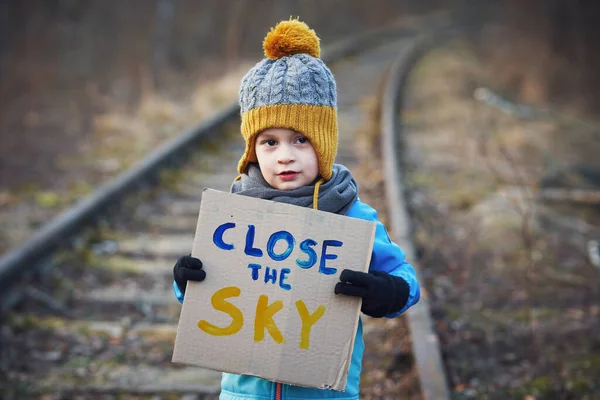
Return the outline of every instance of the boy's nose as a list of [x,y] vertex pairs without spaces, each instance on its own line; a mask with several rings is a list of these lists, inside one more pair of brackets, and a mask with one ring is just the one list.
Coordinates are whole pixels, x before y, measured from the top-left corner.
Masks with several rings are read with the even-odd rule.
[[283,164],[288,164],[294,161],[294,155],[292,149],[290,149],[286,146],[281,148],[278,157],[278,163]]

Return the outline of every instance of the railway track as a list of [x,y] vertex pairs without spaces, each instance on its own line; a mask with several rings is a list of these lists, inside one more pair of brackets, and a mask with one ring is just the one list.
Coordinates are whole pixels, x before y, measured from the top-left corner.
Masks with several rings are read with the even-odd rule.
[[[36,398],[166,398],[211,399],[218,397],[221,373],[170,363],[180,306],[172,294],[172,267],[177,257],[190,252],[203,187],[226,191],[235,177],[237,161],[243,150],[236,107],[232,106],[210,121],[187,132],[102,189],[91,198],[69,210],[38,232],[22,247],[0,259],[0,287],[3,292],[0,371],[0,397],[7,399]],[[386,89],[381,100],[382,153],[387,184],[389,227],[410,258],[414,258],[399,172],[398,105],[403,82],[420,45],[414,32],[393,30],[340,44],[325,54],[338,82],[340,142],[336,162],[355,170],[360,164],[356,143],[357,130],[367,117],[362,103],[366,97],[378,95],[378,84],[385,82]],[[431,327],[425,295],[420,304],[402,319],[411,329],[412,341],[423,399],[445,399],[448,394],[436,339]],[[368,203],[376,201],[361,192],[361,198]]]

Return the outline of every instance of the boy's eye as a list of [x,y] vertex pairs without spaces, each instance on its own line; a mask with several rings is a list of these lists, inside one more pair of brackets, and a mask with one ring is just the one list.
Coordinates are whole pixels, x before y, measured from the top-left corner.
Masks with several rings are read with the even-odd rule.
[[297,143],[303,144],[308,142],[308,139],[306,137],[302,136],[300,138],[299,136],[296,140]]
[[278,143],[276,141],[272,139],[267,139],[269,140],[264,140],[266,141],[262,142],[268,146],[274,146]]

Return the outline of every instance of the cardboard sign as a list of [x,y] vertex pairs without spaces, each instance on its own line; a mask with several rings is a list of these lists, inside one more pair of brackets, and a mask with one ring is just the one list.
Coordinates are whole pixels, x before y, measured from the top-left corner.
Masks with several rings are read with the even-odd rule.
[[202,260],[207,275],[204,282],[188,282],[177,332],[173,361],[239,374],[256,376],[272,381],[310,387],[344,390],[360,312],[360,298],[334,294],[334,288],[344,268],[368,271],[376,223],[297,206],[204,189],[192,255]]

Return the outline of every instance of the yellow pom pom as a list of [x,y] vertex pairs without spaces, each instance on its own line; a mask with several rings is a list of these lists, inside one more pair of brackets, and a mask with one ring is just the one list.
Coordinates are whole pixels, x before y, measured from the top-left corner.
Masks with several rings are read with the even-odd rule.
[[314,30],[310,29],[306,24],[297,20],[281,21],[273,28],[270,31],[264,39],[263,46],[266,57],[273,59],[278,59],[282,57],[297,54],[307,54],[317,58],[320,56],[320,50],[319,39]]

